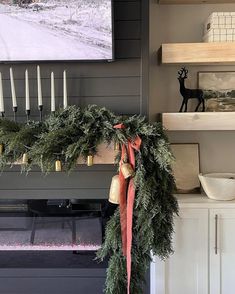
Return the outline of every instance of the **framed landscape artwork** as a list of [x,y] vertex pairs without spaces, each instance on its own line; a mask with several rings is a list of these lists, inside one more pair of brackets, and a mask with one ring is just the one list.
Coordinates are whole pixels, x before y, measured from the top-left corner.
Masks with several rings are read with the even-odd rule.
[[211,112],[222,111],[226,112],[227,111],[235,111],[235,72],[223,71],[218,71],[214,72],[198,72],[198,84],[199,88],[203,90],[206,107],[206,111]]
[[84,60],[88,61],[95,60],[113,60],[113,29],[112,0],[0,0],[0,62],[41,61],[69,61]]
[[198,176],[200,172],[199,148],[199,144],[195,143],[182,144],[180,143],[178,144],[171,144],[171,147],[175,160],[172,167],[176,183],[176,187],[177,189],[176,193],[180,193],[184,194],[189,193],[200,193],[200,182]]

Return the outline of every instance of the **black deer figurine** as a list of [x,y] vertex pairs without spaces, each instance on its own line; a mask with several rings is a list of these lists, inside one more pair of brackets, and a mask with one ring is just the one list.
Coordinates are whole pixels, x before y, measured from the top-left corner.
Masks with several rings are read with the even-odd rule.
[[180,85],[180,92],[183,98],[183,101],[181,106],[179,112],[182,112],[184,106],[184,112],[187,112],[187,107],[189,98],[190,99],[198,99],[198,104],[195,110],[195,112],[197,112],[199,108],[199,107],[202,103],[202,110],[204,113],[205,109],[205,102],[203,94],[203,91],[200,89],[189,89],[185,88],[185,81],[187,78],[188,70],[184,67],[179,70],[178,73],[178,78]]

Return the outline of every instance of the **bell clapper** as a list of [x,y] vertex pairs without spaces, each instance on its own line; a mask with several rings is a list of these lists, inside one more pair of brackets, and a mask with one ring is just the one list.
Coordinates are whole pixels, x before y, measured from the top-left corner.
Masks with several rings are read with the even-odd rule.
[[117,204],[117,206],[120,202],[120,184],[119,175],[114,175],[116,176],[113,176],[111,183],[109,195],[109,202],[113,204]]

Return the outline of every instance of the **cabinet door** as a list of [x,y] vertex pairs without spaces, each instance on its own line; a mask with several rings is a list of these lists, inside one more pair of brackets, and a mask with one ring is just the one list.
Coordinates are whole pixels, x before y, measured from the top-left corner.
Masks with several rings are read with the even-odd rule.
[[210,211],[210,294],[235,294],[235,209],[214,209]]
[[182,209],[180,212],[180,216],[175,219],[175,232],[173,240],[174,254],[165,262],[161,261],[156,257],[151,265],[151,294],[180,294],[184,293],[197,294],[208,294],[208,244],[209,240],[208,235],[208,221],[209,217],[207,209]]

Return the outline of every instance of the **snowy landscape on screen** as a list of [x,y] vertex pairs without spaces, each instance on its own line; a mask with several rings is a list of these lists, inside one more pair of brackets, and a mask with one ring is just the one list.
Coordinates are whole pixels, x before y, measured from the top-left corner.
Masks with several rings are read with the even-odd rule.
[[0,0],[0,61],[25,61],[48,60],[95,60],[112,59],[112,17],[111,0]]

